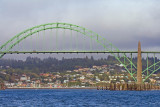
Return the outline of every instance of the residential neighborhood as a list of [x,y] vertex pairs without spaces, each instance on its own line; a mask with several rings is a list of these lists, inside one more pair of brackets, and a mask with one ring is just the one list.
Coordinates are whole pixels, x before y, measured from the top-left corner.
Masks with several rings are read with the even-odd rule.
[[[33,77],[28,76],[30,75],[24,74],[20,74],[22,75],[15,73],[13,74],[14,80],[14,82],[4,81],[4,86],[5,84],[6,88],[70,88],[68,87],[75,88],[91,87],[95,87],[98,85],[109,83],[133,83],[135,82],[133,78],[130,75],[123,67],[124,66],[116,64],[114,65],[105,65],[97,66],[95,65],[90,68],[79,67],[75,67],[77,68],[73,70],[67,70],[64,72],[40,73],[37,78]],[[155,84],[159,84],[160,86],[160,74],[152,74],[152,76],[145,82],[150,82]],[[8,72],[3,71],[0,71],[0,74],[5,75],[10,75],[6,73]],[[143,79],[145,78],[145,75],[142,75]],[[9,66],[5,69],[9,70]]]

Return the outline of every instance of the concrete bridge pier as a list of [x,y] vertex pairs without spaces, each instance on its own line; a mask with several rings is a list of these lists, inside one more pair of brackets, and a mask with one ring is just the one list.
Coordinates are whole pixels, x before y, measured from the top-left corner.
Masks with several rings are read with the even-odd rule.
[[139,40],[138,45],[138,50],[137,63],[137,84],[139,87],[142,83],[142,64],[141,51],[141,44]]

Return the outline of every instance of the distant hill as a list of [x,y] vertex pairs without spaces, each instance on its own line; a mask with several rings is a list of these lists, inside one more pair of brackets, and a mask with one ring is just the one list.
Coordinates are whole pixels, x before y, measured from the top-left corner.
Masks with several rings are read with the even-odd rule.
[[[37,72],[62,72],[66,70],[71,70],[75,69],[76,66],[87,67],[92,67],[94,65],[100,66],[101,65],[106,65],[111,64],[109,65],[118,64],[120,63],[112,56],[108,56],[105,60],[104,58],[98,59],[95,60],[92,56],[89,59],[87,56],[84,58],[74,58],[68,59],[62,58],[61,60],[55,59],[57,58],[52,58],[50,57],[45,59],[41,59],[36,57],[27,57],[25,61],[21,60],[4,59],[0,59],[0,64],[1,68],[5,68],[8,67],[16,69],[20,69],[25,70],[25,69],[30,70],[36,69],[40,70]],[[143,67],[144,68],[146,68],[146,59],[142,59]],[[154,59],[152,58],[148,58],[149,64],[154,62]],[[134,58],[132,59],[135,65],[137,64],[137,58]],[[156,58],[156,62],[160,60]],[[124,60],[122,59],[121,59],[122,61]]]

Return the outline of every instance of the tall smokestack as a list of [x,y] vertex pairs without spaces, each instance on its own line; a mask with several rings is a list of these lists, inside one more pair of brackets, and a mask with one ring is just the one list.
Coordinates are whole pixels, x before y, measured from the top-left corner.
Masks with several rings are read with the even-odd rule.
[[141,44],[139,40],[138,45],[138,50],[137,63],[137,84],[142,84],[142,65],[141,52]]

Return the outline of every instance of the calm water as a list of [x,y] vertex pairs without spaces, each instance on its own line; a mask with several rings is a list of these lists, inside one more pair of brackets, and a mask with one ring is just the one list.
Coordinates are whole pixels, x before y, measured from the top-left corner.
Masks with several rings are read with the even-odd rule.
[[10,90],[0,91],[0,106],[5,107],[18,107],[16,106],[23,107],[29,107],[27,106],[36,107],[107,107],[114,106],[112,107],[118,106],[116,107],[122,106],[126,107],[130,106],[137,107],[141,106],[148,107],[160,107],[160,91],[116,91],[90,90],[84,89],[86,90],[68,89],[62,89],[60,90]]

